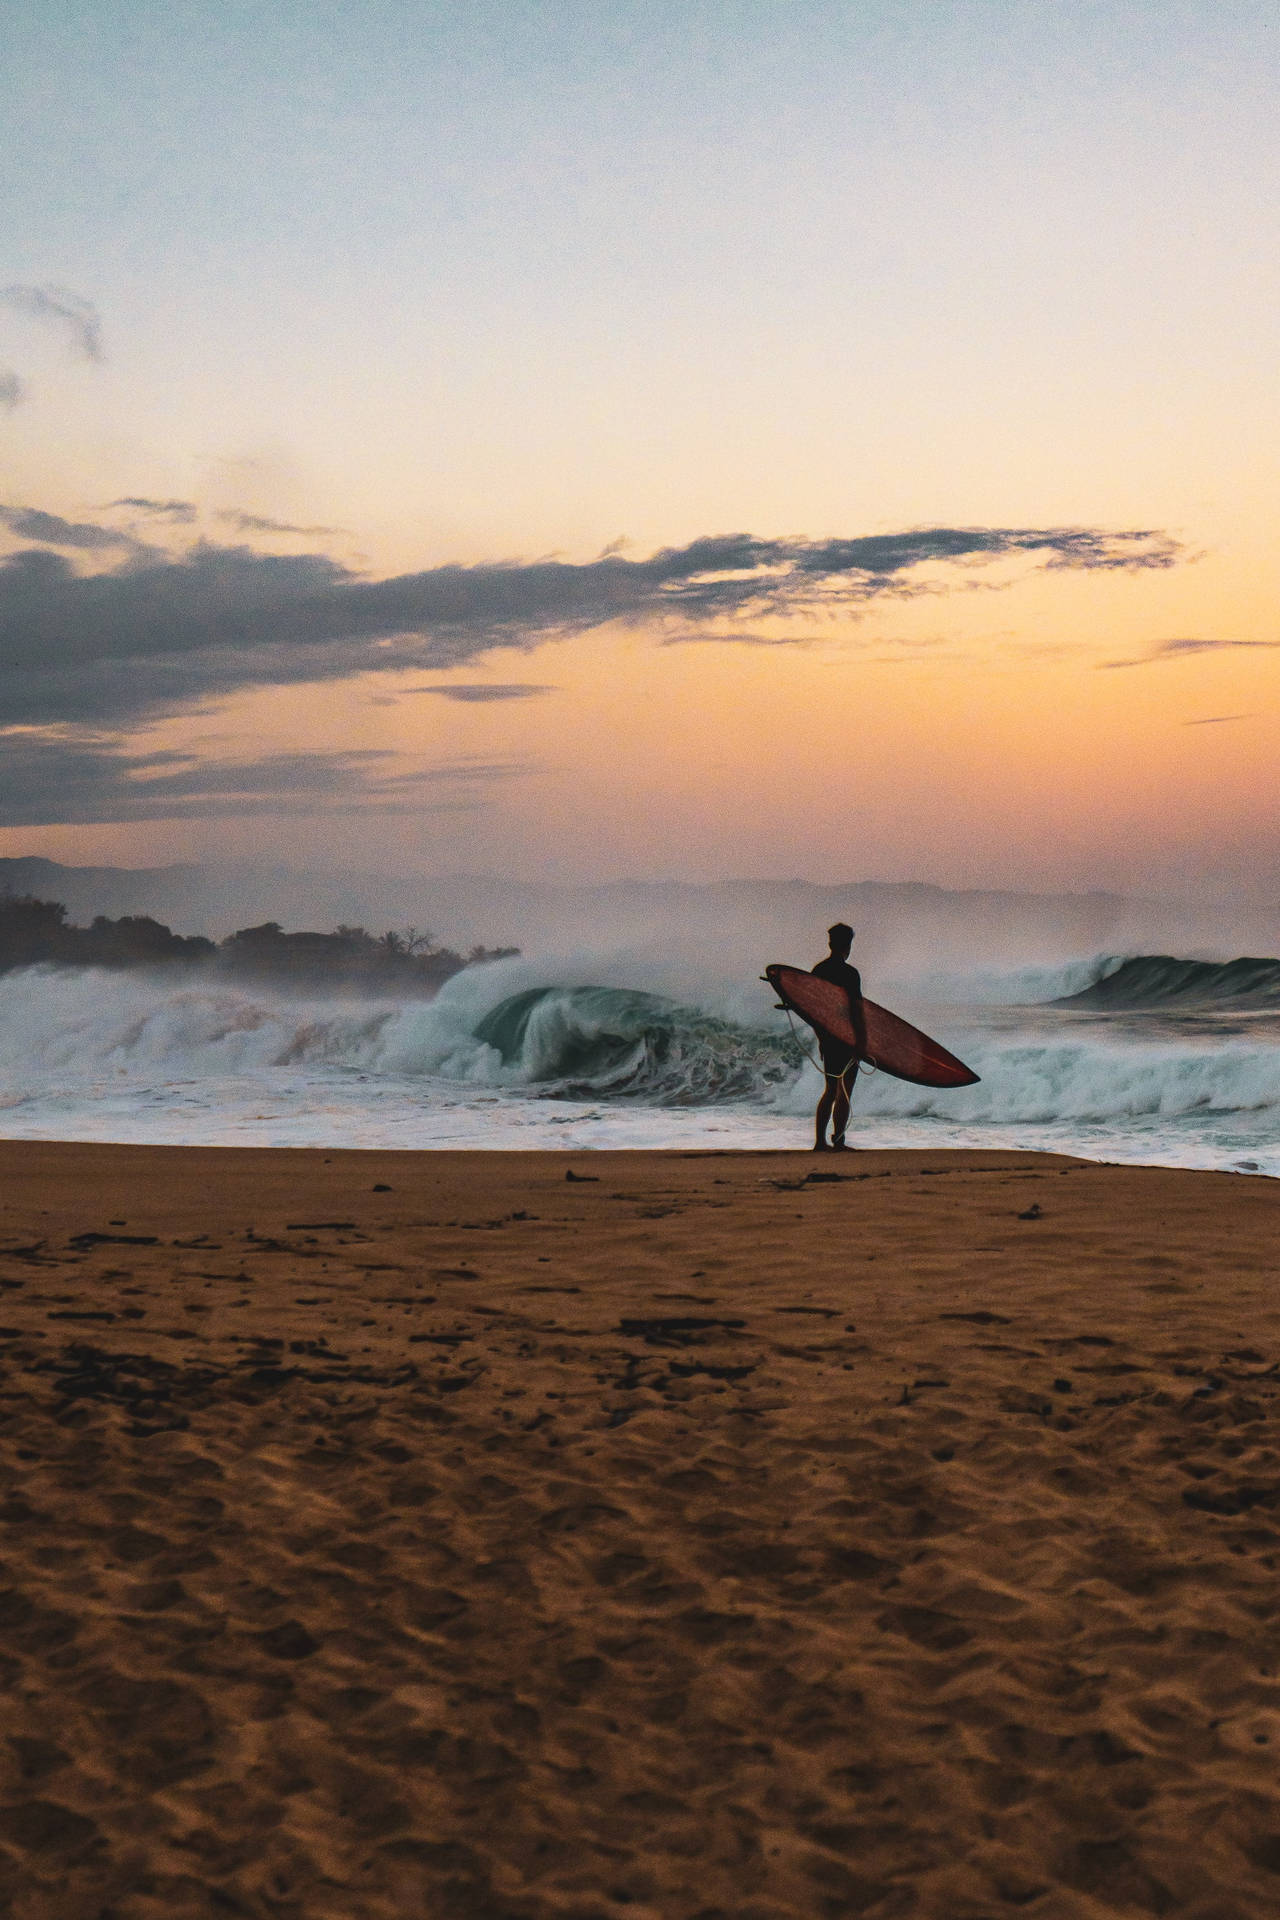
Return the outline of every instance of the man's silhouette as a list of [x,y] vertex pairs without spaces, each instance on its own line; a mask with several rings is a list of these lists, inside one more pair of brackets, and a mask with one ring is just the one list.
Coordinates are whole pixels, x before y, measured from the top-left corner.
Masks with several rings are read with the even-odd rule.
[[[867,1052],[867,1042],[860,976],[848,961],[854,935],[852,927],[838,922],[829,929],[830,954],[812,969],[812,974],[844,989],[848,999],[850,1020],[857,1042],[855,1050],[818,1029],[817,1036],[826,1083],[815,1116],[816,1129],[815,1150],[845,1150],[852,1087],[857,1075],[859,1058]],[[828,1121],[832,1126],[832,1137],[829,1148],[826,1136]]]

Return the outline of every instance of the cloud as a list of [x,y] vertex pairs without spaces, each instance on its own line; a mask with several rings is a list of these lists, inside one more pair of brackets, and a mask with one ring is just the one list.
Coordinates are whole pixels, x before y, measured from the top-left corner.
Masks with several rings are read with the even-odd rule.
[[197,519],[197,510],[195,503],[176,499],[159,500],[138,496],[125,496],[109,502],[106,510],[128,508],[155,518],[165,519],[175,524],[191,524]]
[[1212,725],[1223,724],[1241,721],[1250,718],[1252,714],[1237,714],[1206,716],[1187,720],[1181,723],[1185,726]]
[[348,813],[362,806],[375,806],[380,813],[472,809],[483,806],[485,789],[495,782],[518,778],[537,769],[519,762],[460,760],[399,772],[400,756],[381,750],[277,753],[237,762],[205,761],[175,750],[130,754],[106,736],[72,730],[48,733],[21,730],[0,735],[0,821],[9,826],[100,823],[276,814]]
[[0,289],[0,304],[27,317],[50,322],[69,332],[74,349],[90,362],[101,362],[103,358],[101,319],[96,307],[89,301],[67,289],[52,285],[34,286],[12,284]]
[[22,539],[50,546],[84,550],[131,547],[136,544],[129,535],[90,523],[76,523],[38,509],[0,505],[0,524]]
[[[707,537],[636,560],[615,554],[581,564],[558,560],[442,566],[372,582],[325,554],[268,555],[242,546],[198,545],[178,558],[134,550],[114,569],[84,576],[58,555],[27,549],[0,565],[0,724],[75,721],[127,726],[148,715],[178,711],[243,688],[315,683],[375,672],[459,668],[500,647],[524,649],[619,622],[649,627],[664,638],[738,638],[747,622],[856,610],[883,598],[899,598],[964,583],[972,563],[1024,555],[1053,568],[1169,567],[1180,551],[1169,537],[1149,530],[933,529],[839,540],[761,539],[746,535]],[[7,509],[10,527],[53,546],[106,545],[120,537],[24,509]]]
[[1170,658],[1206,652],[1231,650],[1272,649],[1280,647],[1280,640],[1186,638],[1166,641],[1157,648],[1153,658]]
[[322,525],[307,526],[288,523],[238,510],[222,510],[215,516],[221,521],[232,526],[239,532],[302,536],[307,537],[342,535],[346,530],[338,527]]
[[12,369],[0,368],[0,407],[7,411],[12,411],[22,402],[26,391],[24,383]]
[[550,685],[527,683],[455,683],[448,685],[426,685],[401,689],[403,694],[428,694],[463,703],[483,703],[531,698],[557,690]]
[[1280,647],[1280,640],[1234,639],[1195,637],[1184,637],[1161,641],[1146,654],[1132,658],[1102,662],[1099,668],[1108,670],[1142,666],[1203,653],[1240,650],[1273,650]]

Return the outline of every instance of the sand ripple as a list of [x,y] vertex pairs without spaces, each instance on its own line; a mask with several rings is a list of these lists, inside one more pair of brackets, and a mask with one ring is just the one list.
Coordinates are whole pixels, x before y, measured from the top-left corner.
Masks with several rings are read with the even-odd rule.
[[0,1913],[16,1920],[169,1920],[173,1917],[782,1920],[782,1916],[1238,1920],[1280,1912],[1280,1311],[1273,1293],[1280,1193],[1269,1183],[1004,1155],[851,1156],[840,1181],[807,1182],[801,1156],[254,1154],[17,1145],[3,1148],[10,1200],[0,1220],[0,1685]]

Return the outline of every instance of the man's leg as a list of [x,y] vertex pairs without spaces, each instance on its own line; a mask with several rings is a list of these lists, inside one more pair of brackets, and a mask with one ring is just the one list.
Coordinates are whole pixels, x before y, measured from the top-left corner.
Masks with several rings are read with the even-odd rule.
[[850,1112],[852,1086],[857,1077],[858,1065],[856,1061],[839,1076],[833,1104],[832,1146],[837,1149],[846,1149],[845,1138]]
[[824,1089],[818,1104],[815,1117],[815,1151],[827,1148],[826,1131],[837,1095],[838,1077],[827,1072],[824,1079]]

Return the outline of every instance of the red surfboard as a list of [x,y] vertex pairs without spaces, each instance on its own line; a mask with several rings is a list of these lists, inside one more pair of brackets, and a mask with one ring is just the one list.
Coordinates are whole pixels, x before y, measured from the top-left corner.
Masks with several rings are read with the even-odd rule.
[[[952,1088],[978,1083],[979,1076],[931,1037],[865,997],[863,1003],[867,1032],[867,1052],[863,1057],[876,1068],[902,1080],[929,1087]],[[854,1050],[856,1043],[845,990],[804,970],[771,963],[763,975],[785,1005],[820,1034],[827,1035]]]

